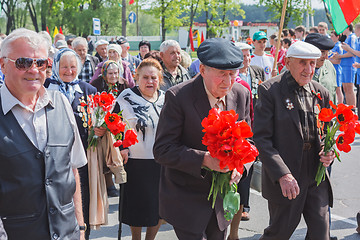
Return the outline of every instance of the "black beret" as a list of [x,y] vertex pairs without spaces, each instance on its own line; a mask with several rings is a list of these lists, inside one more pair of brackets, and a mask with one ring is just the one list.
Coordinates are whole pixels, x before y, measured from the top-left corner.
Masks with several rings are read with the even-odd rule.
[[116,42],[117,42],[117,44],[121,45],[128,42],[127,38],[123,36],[120,36]]
[[201,63],[207,66],[222,70],[235,70],[243,67],[243,56],[241,48],[236,47],[234,43],[228,40],[221,38],[212,38],[206,40],[201,44],[197,50],[197,55]]
[[317,47],[321,50],[331,50],[335,45],[333,41],[328,36],[317,33],[312,33],[308,34],[305,40],[305,42],[309,43]]

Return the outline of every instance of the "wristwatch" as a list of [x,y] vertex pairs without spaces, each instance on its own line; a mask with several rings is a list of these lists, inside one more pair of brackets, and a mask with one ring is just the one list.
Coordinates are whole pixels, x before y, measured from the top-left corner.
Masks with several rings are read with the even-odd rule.
[[79,226],[79,230],[82,231],[86,231],[87,230],[87,226],[85,222],[84,225],[85,226]]

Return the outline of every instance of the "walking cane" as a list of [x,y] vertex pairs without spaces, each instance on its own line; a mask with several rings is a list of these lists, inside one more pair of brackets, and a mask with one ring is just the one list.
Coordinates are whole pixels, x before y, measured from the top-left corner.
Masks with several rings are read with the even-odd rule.
[[120,188],[120,194],[119,198],[118,213],[119,224],[118,231],[118,240],[121,240],[122,228],[122,215],[123,201],[124,191],[124,187],[123,185],[125,184],[119,184]]

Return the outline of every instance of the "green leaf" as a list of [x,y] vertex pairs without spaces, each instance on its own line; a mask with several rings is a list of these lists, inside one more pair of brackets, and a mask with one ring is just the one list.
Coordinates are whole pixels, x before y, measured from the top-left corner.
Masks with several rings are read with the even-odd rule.
[[239,211],[240,203],[240,197],[239,193],[232,191],[230,191],[226,193],[224,198],[223,201],[223,206],[225,214],[225,219],[229,221],[229,220],[233,219],[234,215]]

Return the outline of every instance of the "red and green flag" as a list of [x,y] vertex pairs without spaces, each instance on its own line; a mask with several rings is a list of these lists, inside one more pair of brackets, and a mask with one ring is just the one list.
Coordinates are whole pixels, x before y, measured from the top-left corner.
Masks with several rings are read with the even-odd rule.
[[356,17],[360,14],[360,0],[324,0],[325,3],[328,9],[332,19],[333,24],[335,31],[339,34],[341,33],[347,28],[349,24],[353,22]]

